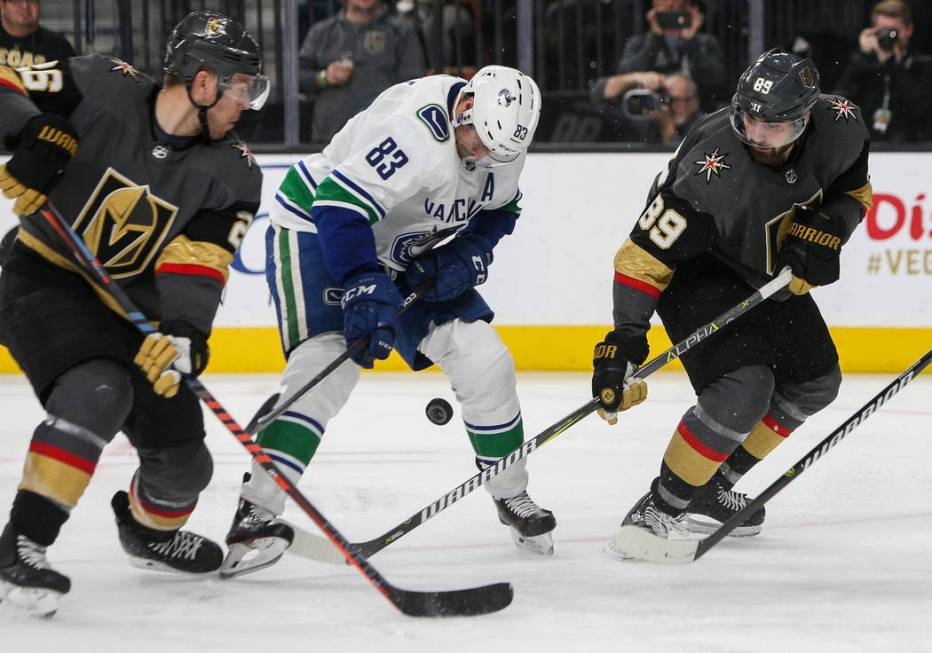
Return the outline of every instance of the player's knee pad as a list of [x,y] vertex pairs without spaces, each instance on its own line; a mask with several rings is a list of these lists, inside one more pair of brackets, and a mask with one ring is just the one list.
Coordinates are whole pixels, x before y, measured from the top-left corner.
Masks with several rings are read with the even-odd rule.
[[[327,332],[312,337],[302,342],[290,353],[281,383],[282,387],[281,397],[290,397],[337,357],[346,351],[346,343],[341,333]],[[325,428],[328,421],[342,409],[360,377],[360,368],[351,362],[345,362],[332,372],[309,392],[304,393],[293,405],[291,412],[297,412],[310,417]]]
[[140,465],[138,472],[138,481],[147,496],[162,503],[186,504],[192,502],[209,483],[213,472],[213,463],[209,451],[201,439],[183,445],[165,449],[139,449]]
[[468,322],[455,320],[435,328],[422,342],[421,350],[440,366],[449,379],[462,409],[463,418],[467,423],[481,425],[500,424],[516,418],[521,412],[517,394],[515,367],[512,356],[493,328],[484,321]]
[[728,372],[703,388],[699,395],[696,411],[698,419],[707,419],[734,433],[747,434],[760,420],[766,412],[774,390],[775,382],[773,373],[769,367],[764,365],[750,365]]
[[840,368],[836,365],[833,370],[826,374],[803,382],[782,383],[775,390],[773,400],[775,407],[800,423],[810,416],[818,412],[830,404],[837,396],[841,383],[842,378]]
[[45,403],[50,419],[55,418],[89,432],[109,442],[122,427],[132,407],[133,393],[129,371],[122,365],[112,360],[100,358],[87,361],[68,370],[57,379]]

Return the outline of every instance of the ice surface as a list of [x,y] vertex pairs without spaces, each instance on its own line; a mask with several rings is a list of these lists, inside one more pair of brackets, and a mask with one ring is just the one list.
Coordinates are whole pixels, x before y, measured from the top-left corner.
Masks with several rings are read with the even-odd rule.
[[[515,584],[515,602],[506,610],[486,617],[420,620],[398,614],[354,569],[326,566],[289,556],[274,568],[232,581],[194,580],[130,568],[120,548],[108,503],[113,491],[126,488],[136,463],[135,453],[121,435],[105,451],[93,482],[48,557],[74,584],[52,621],[24,619],[0,605],[0,651],[186,652],[191,651],[533,651],[932,651],[932,375],[921,376],[771,502],[762,536],[722,543],[694,565],[673,567],[612,561],[600,553],[626,511],[647,488],[678,419],[694,399],[683,374],[662,372],[650,380],[650,399],[609,428],[593,415],[529,456],[532,496],[558,516],[553,558],[532,558],[516,549],[483,490],[475,492],[372,558],[373,565],[395,584],[411,589],[450,589],[506,580]],[[434,426],[423,413],[432,396],[453,398],[442,374],[366,374],[344,411],[332,422],[301,489],[353,541],[376,536],[476,473],[458,414],[446,427]],[[761,490],[890,381],[892,376],[847,376],[840,396],[748,476],[738,490]],[[192,529],[221,541],[231,518],[247,455],[211,414],[206,415],[208,441],[216,462],[215,476],[190,522]],[[13,499],[30,433],[42,414],[23,377],[0,377],[3,422],[0,456],[0,508],[4,513]],[[586,402],[589,389],[587,374],[521,374],[519,385],[527,434],[535,434]],[[203,381],[243,425],[277,384],[275,376],[207,376]],[[289,506],[287,517],[314,530],[300,511]]]

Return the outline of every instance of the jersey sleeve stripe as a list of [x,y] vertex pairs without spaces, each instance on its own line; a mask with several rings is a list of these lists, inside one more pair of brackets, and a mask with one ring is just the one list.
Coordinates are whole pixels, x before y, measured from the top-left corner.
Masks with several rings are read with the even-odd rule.
[[315,206],[322,206],[326,205],[347,208],[361,213],[371,226],[376,223],[382,218],[371,205],[349,191],[330,175],[320,183],[315,200]]
[[504,206],[499,210],[507,211],[520,214],[522,210],[519,203],[523,196],[519,188],[516,193],[514,197]]
[[312,190],[316,190],[318,185],[315,181],[305,165],[303,161],[299,161],[297,165],[307,182],[310,186]]
[[309,212],[315,196],[314,191],[309,187],[304,179],[295,167],[292,167],[286,174],[284,179],[279,187],[278,192],[289,199],[293,205],[307,212]]
[[205,276],[210,277],[225,285],[226,281],[226,275],[214,268],[208,266],[195,264],[169,263],[162,263],[156,270],[156,274],[161,274],[165,273],[194,276]]
[[615,272],[614,277],[615,282],[632,288],[639,291],[647,294],[656,299],[660,297],[661,293],[661,290],[649,284],[629,276],[623,274],[619,272]]
[[373,222],[370,214],[366,212],[363,208],[353,203],[334,200],[318,200],[314,206],[325,207],[325,206],[350,210],[359,214],[371,224],[373,224]]
[[20,77],[14,70],[6,66],[0,66],[0,85],[11,89],[23,95],[28,95]]
[[386,212],[373,197],[369,193],[338,170],[334,169],[331,173],[331,177],[344,186],[348,190],[367,202],[378,214],[380,219],[385,217]]
[[285,210],[302,219],[309,222],[312,220],[311,216],[293,205],[290,201],[280,193],[276,193],[275,198],[276,200]]

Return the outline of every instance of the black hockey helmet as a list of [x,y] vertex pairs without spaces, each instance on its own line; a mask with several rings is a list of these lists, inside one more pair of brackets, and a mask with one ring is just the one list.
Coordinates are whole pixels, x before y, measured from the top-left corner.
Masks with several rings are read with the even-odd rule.
[[769,147],[781,146],[751,138],[746,133],[745,118],[764,123],[791,123],[791,129],[782,128],[782,132],[789,137],[782,145],[789,144],[801,135],[807,124],[807,114],[815,103],[820,93],[818,72],[812,60],[776,49],[772,49],[759,56],[757,60],[745,70],[739,79],[731,105],[731,118],[732,126],[739,137],[748,144]]
[[173,29],[167,42],[164,69],[166,73],[182,81],[188,88],[197,72],[206,67],[218,75],[218,101],[224,91],[234,87],[234,76],[238,74],[247,76],[253,79],[241,90],[247,93],[251,109],[260,109],[264,104],[269,92],[269,80],[262,75],[262,56],[259,46],[240,23],[219,12],[207,10],[190,12]]

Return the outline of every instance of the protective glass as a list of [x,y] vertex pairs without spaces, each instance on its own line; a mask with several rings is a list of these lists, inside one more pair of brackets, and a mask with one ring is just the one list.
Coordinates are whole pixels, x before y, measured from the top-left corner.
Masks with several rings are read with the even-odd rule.
[[229,93],[237,102],[246,103],[251,110],[260,110],[267,101],[270,91],[270,82],[268,78],[262,75],[253,76],[241,74],[236,74],[221,84],[221,88],[225,93]]
[[803,116],[790,121],[765,121],[754,117],[742,110],[733,110],[731,114],[732,127],[740,139],[748,145],[760,148],[780,148],[792,143],[801,136],[807,125],[807,118]]

